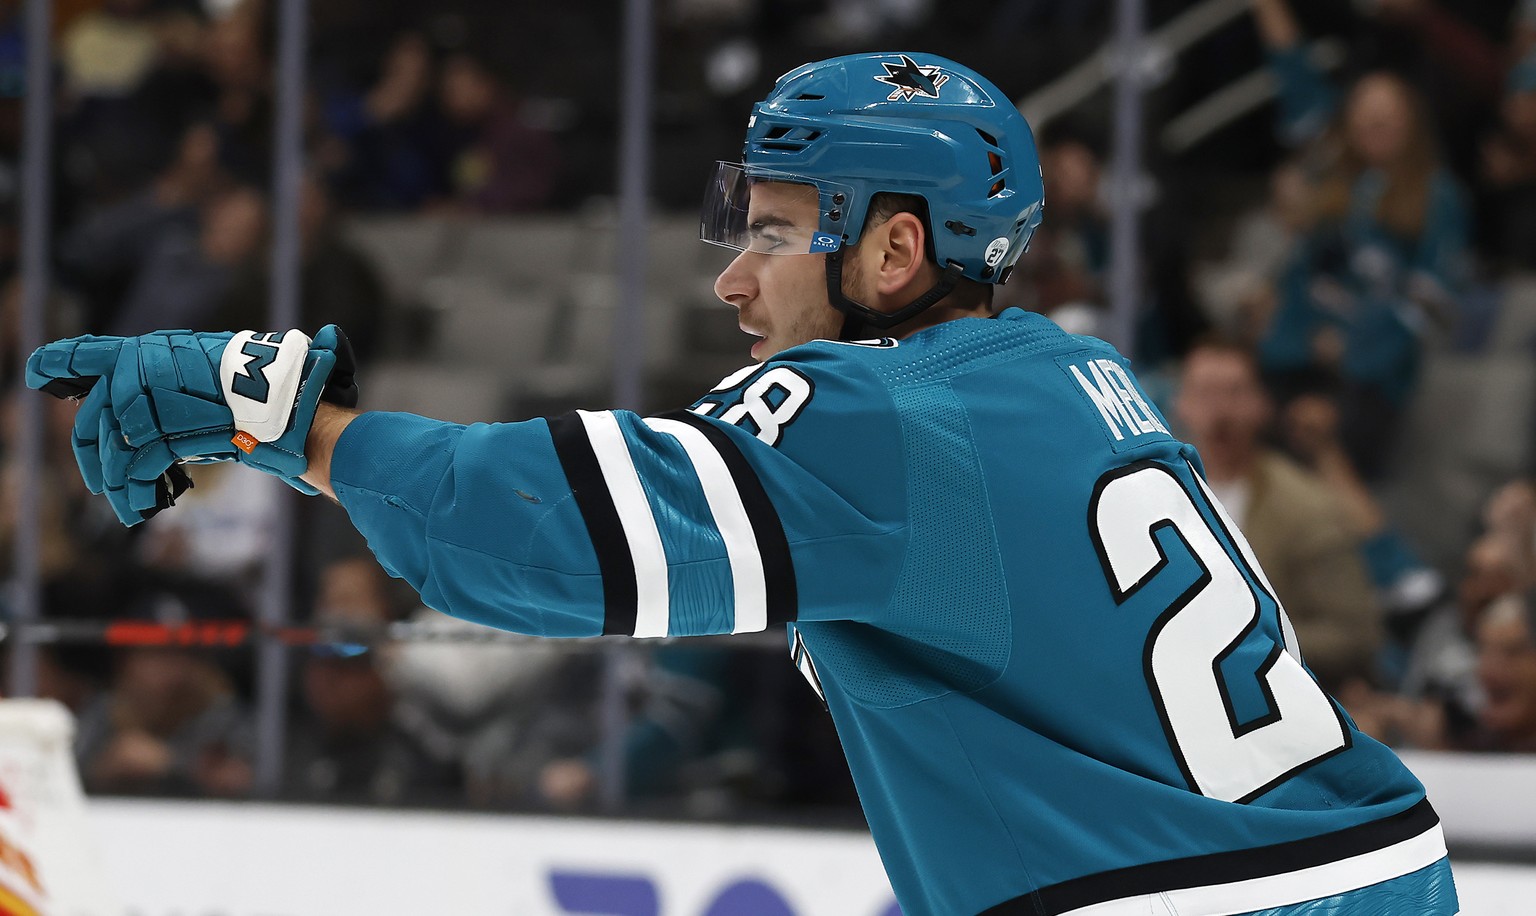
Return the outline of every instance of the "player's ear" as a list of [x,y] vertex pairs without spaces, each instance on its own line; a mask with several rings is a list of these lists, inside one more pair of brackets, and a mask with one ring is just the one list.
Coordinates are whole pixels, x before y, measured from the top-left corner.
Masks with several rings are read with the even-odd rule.
[[917,279],[925,263],[926,232],[922,219],[910,212],[898,212],[879,226],[880,250],[880,262],[876,267],[877,292],[888,295],[896,293]]

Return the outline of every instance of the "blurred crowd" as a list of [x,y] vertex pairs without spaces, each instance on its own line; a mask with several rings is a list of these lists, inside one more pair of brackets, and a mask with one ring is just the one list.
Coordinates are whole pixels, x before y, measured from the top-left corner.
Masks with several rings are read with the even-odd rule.
[[[1140,200],[1144,216],[1140,310],[1131,351],[1163,413],[1201,453],[1209,482],[1247,537],[1295,626],[1308,665],[1368,733],[1399,747],[1536,753],[1536,423],[1510,418],[1528,466],[1490,484],[1454,558],[1427,551],[1391,500],[1428,363],[1444,352],[1476,357],[1493,309],[1536,263],[1536,1],[1373,0],[1348,6],[1314,0],[1251,0],[1251,9],[1148,90],[1150,126],[1255,69],[1268,75],[1275,99],[1178,154],[1149,140],[1147,193],[1113,193],[1106,178],[1108,93],[1036,127],[1047,198],[1046,223],[995,305],[1031,308],[1082,334],[1107,328],[1110,209]],[[854,792],[826,715],[772,638],[762,647],[663,644],[615,656],[549,643],[379,642],[365,636],[395,622],[453,626],[380,569],[334,505],[298,500],[293,601],[298,622],[361,635],[292,648],[283,796],[303,800],[579,811],[596,807],[616,759],[630,808],[724,817],[792,811],[856,817]],[[342,324],[367,366],[417,347],[416,329],[346,227],[375,217],[481,221],[580,209],[613,194],[619,94],[617,4],[572,3],[535,11],[470,0],[431,5],[312,0],[300,220],[302,325]],[[269,288],[276,25],[271,0],[56,0],[51,335],[264,327]],[[661,209],[687,212],[711,160],[734,157],[745,104],[792,63],[875,46],[917,46],[969,62],[1023,99],[1104,41],[1113,4],[904,0],[671,0],[659,3],[654,192]],[[195,488],[151,524],[126,530],[80,485],[68,444],[73,405],[48,399],[40,543],[49,618],[180,623],[253,618],[281,485],[222,465],[194,468]],[[253,793],[255,670],[250,649],[60,645],[42,649],[42,690],[76,712],[81,773],[90,791],[238,797]],[[0,340],[14,340],[24,42],[17,0],[0,1]],[[10,568],[18,478],[14,457],[17,391],[5,389],[0,437],[0,564]],[[1160,23],[1187,4],[1149,0],[1149,22]],[[1342,64],[1317,50],[1342,42]]]

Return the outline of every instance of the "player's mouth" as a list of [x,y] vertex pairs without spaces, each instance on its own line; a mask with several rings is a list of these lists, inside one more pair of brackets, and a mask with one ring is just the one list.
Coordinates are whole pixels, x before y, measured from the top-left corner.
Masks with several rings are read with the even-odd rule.
[[746,334],[752,337],[758,338],[752,345],[750,353],[753,359],[758,359],[758,351],[766,342],[766,335],[752,328],[743,325],[739,325],[741,331]]

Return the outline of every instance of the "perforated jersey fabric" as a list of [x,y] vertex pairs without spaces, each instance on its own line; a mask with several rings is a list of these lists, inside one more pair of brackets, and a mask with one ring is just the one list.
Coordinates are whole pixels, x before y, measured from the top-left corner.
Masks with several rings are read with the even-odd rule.
[[1360,733],[1303,668],[1304,654],[1249,547],[1203,482],[1195,450],[1173,437],[1120,354],[1101,341],[1067,334],[1042,317],[1011,309],[996,318],[949,321],[898,341],[812,342],[725,378],[689,410],[649,418],[618,410],[465,428],[404,415],[363,414],[338,442],[331,473],[339,499],[386,567],[416,586],[430,606],[496,627],[544,635],[704,635],[788,625],[794,660],[822,696],[838,729],[876,844],[907,915],[1123,913],[1150,894],[1185,895],[1179,914],[1257,912],[1368,886],[1428,867],[1446,854],[1437,819],[1420,784],[1388,749]]

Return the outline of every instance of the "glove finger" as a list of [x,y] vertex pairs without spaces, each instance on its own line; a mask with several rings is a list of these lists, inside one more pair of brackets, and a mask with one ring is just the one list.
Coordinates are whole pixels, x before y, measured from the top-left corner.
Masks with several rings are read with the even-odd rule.
[[[217,334],[175,335],[169,338],[171,357],[181,391],[207,401],[221,403],[223,399],[217,371],[222,353],[221,347],[234,335],[228,333]],[[205,345],[215,348],[205,350]]]
[[120,483],[128,509],[145,519],[169,505],[164,494],[167,485],[161,479],[177,460],[163,440],[156,440],[139,449],[128,445],[120,428],[114,425],[114,431],[100,430],[104,453],[101,463],[110,487]]
[[26,367],[25,377],[27,386],[60,397],[77,397],[89,392],[95,377],[111,374],[117,363],[117,354],[124,338],[86,336],[57,341],[40,347],[29,356]]
[[135,450],[125,470],[125,476],[128,481],[157,482],[178,459],[163,439],[154,441]]
[[108,386],[103,383],[95,385],[78,409],[71,437],[71,443],[80,472],[87,488],[91,493],[100,495],[104,489],[103,471],[98,445],[99,433],[102,415],[110,415]]
[[153,480],[145,481],[130,478],[126,483],[129,505],[142,519],[147,519],[170,505],[167,497],[165,475],[174,466],[174,462],[163,467]]
[[177,392],[185,390],[174,353],[174,346],[178,341],[191,339],[185,334],[160,333],[143,336],[135,340],[136,350],[134,354],[139,376],[138,381],[140,390],[149,392],[172,391]]
[[103,478],[104,494],[121,522],[126,526],[133,526],[144,519],[139,511],[134,508],[130,499],[127,475],[127,467],[134,452],[123,439],[120,430],[110,410],[102,410],[99,415],[98,452]]
[[[130,338],[125,340],[120,348],[117,362],[110,376],[111,401],[114,415],[120,428],[124,416],[132,405],[146,394],[146,387],[142,381],[139,362],[140,338]],[[148,405],[143,405],[147,411]]]
[[171,451],[177,458],[182,460],[195,459],[231,460],[237,458],[237,452],[227,429],[202,434],[167,438],[166,442]]
[[147,505],[140,509],[140,517],[146,520],[175,504],[176,500],[187,490],[193,488],[194,483],[180,463],[171,463],[153,483],[153,489],[144,491],[152,500],[152,505]]
[[120,485],[115,485],[109,480],[103,494],[121,523],[126,527],[131,527],[144,520],[141,513],[131,507],[126,482],[121,480]]

